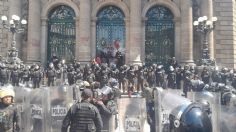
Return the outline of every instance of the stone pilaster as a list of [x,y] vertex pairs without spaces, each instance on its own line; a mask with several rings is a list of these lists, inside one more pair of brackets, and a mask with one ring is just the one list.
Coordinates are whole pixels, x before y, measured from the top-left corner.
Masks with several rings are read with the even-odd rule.
[[29,0],[29,8],[28,25],[28,43],[27,50],[28,48],[27,55],[27,62],[30,63],[35,62],[39,62],[41,59],[41,53],[40,55],[41,49],[41,44],[40,42],[41,38],[40,34],[41,36],[41,12],[40,7],[41,2],[37,0]]
[[[201,16],[207,16],[208,18],[208,20],[212,20],[213,14],[213,4],[212,0],[202,0],[201,5]],[[209,55],[211,59],[214,59],[215,58],[214,51],[214,38],[213,33],[212,31],[209,35],[208,41],[209,47]]]
[[76,53],[76,56],[80,62],[87,62],[91,61],[91,48],[95,48],[96,47],[91,47],[91,15],[91,0],[80,0],[80,9],[79,26],[79,43],[80,44],[76,43],[76,51],[79,53]]
[[141,0],[135,0],[135,2],[133,1],[131,1],[130,6],[130,40],[129,53],[130,51],[129,63],[134,64],[141,64],[141,57],[142,33],[142,23],[141,6]]
[[234,1],[236,0],[232,1],[233,11],[232,10],[233,17],[233,21],[232,19],[233,25],[233,38],[234,52],[234,58],[233,56],[234,59],[233,64],[233,68],[236,68],[236,54],[235,56],[236,50],[236,1]]
[[[9,38],[8,31],[5,29],[4,29],[2,24],[0,24],[0,55],[4,57],[7,55],[7,50],[6,50],[8,46],[8,43],[12,42],[7,38]],[[9,13],[9,3],[11,2],[7,1],[0,1],[0,19],[3,16],[10,16],[8,15]],[[2,22],[1,19],[0,21]]]
[[217,65],[222,66],[230,67],[231,68],[235,68],[235,57],[236,59],[235,53],[236,49],[235,44],[235,31],[233,30],[235,26],[235,19],[233,11],[235,10],[235,4],[232,3],[236,3],[231,0],[223,0],[225,1],[219,0],[215,0],[214,3],[214,15],[218,17],[218,21],[216,23],[216,27],[214,32],[215,34],[215,51],[216,61]]
[[190,0],[181,0],[181,12],[182,10],[181,19],[181,52],[181,56],[180,63],[193,63],[193,35],[193,28],[192,11],[192,4]]

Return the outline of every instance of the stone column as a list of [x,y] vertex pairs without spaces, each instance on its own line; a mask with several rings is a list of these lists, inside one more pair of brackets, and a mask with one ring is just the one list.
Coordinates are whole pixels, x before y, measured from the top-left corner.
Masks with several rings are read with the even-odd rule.
[[41,13],[40,7],[41,2],[37,0],[29,0],[29,8],[28,25],[28,37],[27,52],[27,61],[30,63],[35,62],[39,62],[41,59],[41,42],[40,44],[41,36],[40,38],[41,32]]
[[47,63],[47,33],[48,21],[47,23],[48,19],[46,18],[41,18],[41,31],[42,29],[41,34],[41,45],[40,43],[41,47],[41,54],[40,52],[41,56],[41,62],[43,66],[44,64],[44,67]]
[[176,18],[174,19],[175,25],[175,30],[174,28],[175,32],[175,57],[177,61],[181,60],[181,51],[182,53],[181,46],[181,25],[180,18]]
[[[201,16],[207,16],[209,20],[212,20],[213,14],[213,4],[212,0],[202,0],[201,5]],[[208,48],[209,46],[209,55],[211,59],[214,59],[215,58],[214,51],[214,38],[213,33],[212,31],[209,35],[208,44],[209,44]]]
[[141,0],[135,0],[135,2],[131,1],[130,4],[130,48],[129,50],[130,54],[129,63],[133,64],[137,64],[140,65],[141,63],[141,54],[142,36],[142,24],[141,7]]
[[126,44],[125,47],[125,51],[126,49],[125,54],[125,64],[130,63],[130,59],[131,61],[130,56],[131,53],[127,51],[130,51],[131,48],[129,47],[131,47],[130,42],[130,19],[129,18],[125,18],[124,22],[125,21],[126,34],[125,32],[126,39],[125,44]]
[[181,50],[181,56],[180,63],[188,63],[193,64],[193,32],[193,28],[192,11],[192,4],[190,0],[181,0],[181,8],[182,12],[181,17]]
[[[78,60],[83,63],[84,62],[90,62],[92,58],[91,57],[91,48],[95,48],[96,47],[91,47],[91,13],[91,1],[89,0],[80,0],[80,15],[79,20],[79,44],[76,44],[77,56]],[[77,47],[78,46],[80,47]]]
[[94,58],[96,57],[96,24],[97,18],[96,17],[92,19],[91,26],[92,33],[91,34],[91,57]]
[[[9,12],[8,21],[12,19],[12,15],[16,15],[20,17],[22,20],[21,7],[22,0],[16,0],[18,1],[14,0],[9,0]],[[15,36],[16,43],[16,47],[18,50],[21,49],[22,42],[21,39],[22,38],[21,35],[22,34],[16,33]],[[8,32],[9,35],[8,40],[11,40],[9,41],[8,42],[8,47],[11,46],[12,41],[12,37],[11,32]],[[19,52],[21,52],[20,50]],[[20,56],[20,53],[19,54]]]

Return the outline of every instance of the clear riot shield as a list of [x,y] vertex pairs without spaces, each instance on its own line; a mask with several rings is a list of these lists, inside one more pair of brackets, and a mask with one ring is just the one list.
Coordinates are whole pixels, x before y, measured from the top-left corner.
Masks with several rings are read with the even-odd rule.
[[27,106],[29,106],[29,100],[28,98],[30,94],[31,90],[30,88],[22,87],[14,87],[15,94],[16,92],[15,98],[14,100],[17,106],[17,108],[20,113],[19,116],[20,114],[20,132],[26,132],[27,123],[29,123],[28,116],[27,117],[28,113],[28,109]]
[[157,132],[169,132],[170,130],[170,126],[169,115],[171,114],[172,110],[180,106],[186,106],[186,107],[191,104],[191,102],[190,100],[183,97],[172,92],[167,90],[162,90],[164,89],[157,87],[159,88],[155,88],[154,93],[154,100],[155,118],[155,128]]
[[49,110],[50,117],[50,132],[60,132],[61,130],[61,128],[62,122],[68,111],[73,102],[73,92],[71,88],[67,85],[59,85],[61,86],[51,87],[50,88],[50,112]]
[[72,89],[72,95],[74,102],[79,101],[80,103],[81,99],[81,93],[80,89],[82,85],[82,81],[81,83],[77,83],[71,86],[70,87],[71,91]]
[[28,96],[29,104],[28,104],[26,112],[28,113],[27,117],[29,120],[26,128],[26,132],[49,132],[49,122],[48,118],[49,104],[49,88],[47,87],[39,87],[41,88],[32,89]]
[[227,102],[226,103],[222,105],[221,109],[220,122],[220,131],[223,132],[235,132],[236,130],[236,96],[234,94],[228,93],[226,93],[222,96],[225,98],[222,98],[227,100]]
[[210,107],[209,112],[209,116],[211,117],[212,125],[213,132],[220,132],[220,125],[219,123],[220,119],[221,103],[221,97],[220,93],[216,92],[203,91],[201,92],[189,92],[188,97],[191,100],[195,102],[208,103],[205,105],[209,105],[206,107]]
[[117,100],[118,104],[118,126],[116,130],[118,132],[150,132],[150,127],[147,122],[147,115],[146,106],[146,102],[145,98],[141,98],[137,97],[135,98],[121,98]]

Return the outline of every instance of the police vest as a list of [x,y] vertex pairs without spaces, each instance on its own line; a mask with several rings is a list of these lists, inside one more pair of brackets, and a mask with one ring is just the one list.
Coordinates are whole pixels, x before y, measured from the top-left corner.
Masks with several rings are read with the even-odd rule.
[[13,123],[16,122],[16,115],[15,110],[16,108],[12,105],[8,105],[10,106],[5,107],[1,105],[0,108],[0,131],[3,132],[13,131]]
[[96,117],[96,113],[93,105],[87,102],[83,102],[76,104],[72,106],[72,115],[71,126],[70,131],[74,132],[74,131],[78,132],[77,131],[91,132],[95,132],[96,130],[96,128],[95,123],[93,119]]

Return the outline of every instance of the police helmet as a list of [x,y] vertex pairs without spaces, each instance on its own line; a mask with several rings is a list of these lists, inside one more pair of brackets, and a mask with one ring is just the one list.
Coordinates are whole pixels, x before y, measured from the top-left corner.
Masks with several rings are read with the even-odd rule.
[[196,101],[202,104],[203,110],[204,110],[209,114],[207,115],[211,114],[211,108],[210,104],[207,100],[201,99]]
[[159,70],[161,70],[163,67],[163,65],[158,65],[157,68]]
[[111,87],[117,86],[118,85],[118,81],[115,79],[113,78],[109,80],[109,83]]
[[174,71],[174,67],[172,66],[169,67],[170,72],[173,72]]
[[[203,81],[199,80],[199,83],[197,88],[200,92],[201,91],[205,88],[205,85]],[[209,85],[208,84],[208,86],[209,86]]]
[[104,86],[100,91],[103,95],[107,95],[111,93],[112,91],[111,87],[107,86]]
[[236,95],[231,92],[225,92],[224,94],[223,92],[222,99],[222,105],[228,105],[233,101],[231,100],[235,100],[236,96]]
[[111,66],[111,69],[114,69],[112,70],[116,69],[116,64],[111,64],[110,68]]
[[15,97],[15,93],[13,89],[8,87],[4,88],[1,88],[0,91],[0,97],[1,99],[5,97],[10,96],[13,98]]
[[66,84],[63,84],[59,86],[58,89],[58,93],[61,93],[62,94],[67,92],[68,88]]
[[39,68],[39,65],[35,65],[35,69],[38,70],[39,70],[40,66]]
[[227,72],[228,70],[228,68],[224,67],[222,68],[222,72]]
[[2,63],[2,68],[6,68],[6,64],[4,63]]
[[64,58],[61,62],[62,64],[66,64],[64,63],[66,62]]
[[183,105],[179,106],[172,110],[170,116],[169,115],[170,127],[170,131],[177,132],[212,132],[212,125],[211,120],[207,113],[204,109],[200,103],[192,103],[188,105]]
[[55,65],[51,62],[49,65],[50,68],[53,68],[54,66]]
[[90,87],[90,86],[89,82],[85,81],[83,81],[83,86],[86,87]]

